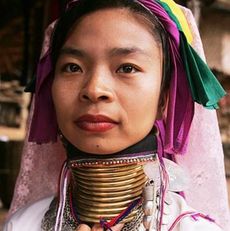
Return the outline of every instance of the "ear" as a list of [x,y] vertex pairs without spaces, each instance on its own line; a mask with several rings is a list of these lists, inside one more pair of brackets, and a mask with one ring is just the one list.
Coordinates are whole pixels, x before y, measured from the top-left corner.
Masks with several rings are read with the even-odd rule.
[[159,99],[158,105],[158,109],[156,119],[159,120],[165,117],[163,116],[166,114],[168,101],[168,91],[163,91],[160,96]]

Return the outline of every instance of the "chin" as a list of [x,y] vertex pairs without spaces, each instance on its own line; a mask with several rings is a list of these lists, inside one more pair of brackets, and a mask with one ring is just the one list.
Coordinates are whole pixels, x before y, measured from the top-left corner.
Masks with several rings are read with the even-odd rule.
[[114,149],[110,147],[106,147],[101,145],[91,145],[91,147],[84,148],[84,151],[83,149],[79,149],[81,150],[85,152],[86,152],[94,154],[103,155],[112,154],[118,152],[119,150],[114,148]]
[[110,142],[102,143],[104,144],[90,142],[89,144],[87,143],[85,144],[82,142],[79,144],[74,143],[72,144],[80,150],[84,152],[93,154],[102,155],[113,154],[120,151],[124,149],[125,148],[120,147],[120,148],[116,145],[113,147]]

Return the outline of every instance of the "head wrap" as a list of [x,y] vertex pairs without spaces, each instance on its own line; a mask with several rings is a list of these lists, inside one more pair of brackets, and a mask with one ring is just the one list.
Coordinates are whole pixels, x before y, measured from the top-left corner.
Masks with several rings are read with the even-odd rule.
[[[162,152],[173,154],[184,154],[186,151],[188,136],[194,113],[194,102],[201,104],[208,109],[217,108],[217,101],[226,94],[208,67],[191,46],[192,39],[192,35],[185,17],[180,8],[171,0],[161,0],[157,1],[143,0],[135,0],[158,18],[158,20],[168,35],[169,51],[172,64],[169,94],[166,117],[156,123],[160,131],[162,144],[158,144],[164,147]],[[38,65],[37,74],[35,94],[35,105],[29,138],[29,141],[33,141],[39,143],[55,142],[57,138],[57,124],[54,107],[51,95],[52,77],[53,72],[50,57],[50,48],[41,59]],[[73,6],[78,1],[74,0],[68,4],[67,9]]]

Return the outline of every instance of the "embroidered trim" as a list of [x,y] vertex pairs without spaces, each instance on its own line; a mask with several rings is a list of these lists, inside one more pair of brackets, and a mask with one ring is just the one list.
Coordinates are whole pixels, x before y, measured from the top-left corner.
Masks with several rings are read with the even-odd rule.
[[157,154],[155,153],[147,154],[143,153],[141,156],[139,152],[137,156],[127,157],[129,158],[122,156],[124,157],[120,157],[118,156],[113,158],[101,159],[95,158],[91,158],[75,160],[70,160],[69,163],[69,167],[72,168],[81,167],[86,166],[84,167],[91,166],[96,166],[107,165],[105,166],[112,165],[131,164],[142,164],[146,162],[152,162],[156,161],[157,157],[156,159]]

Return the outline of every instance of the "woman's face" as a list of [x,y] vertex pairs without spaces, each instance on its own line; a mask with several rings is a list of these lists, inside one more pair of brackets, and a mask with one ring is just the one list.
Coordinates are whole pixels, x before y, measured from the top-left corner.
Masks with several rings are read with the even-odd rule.
[[160,46],[148,28],[139,17],[135,16],[126,9],[108,9],[95,12],[83,17],[79,23],[74,26],[60,52],[55,71],[55,76],[52,88],[52,94],[55,106],[59,128],[67,139],[80,150],[91,153],[100,154],[108,154],[120,151],[136,143],[145,137],[151,130],[157,114],[162,72],[162,54]]

